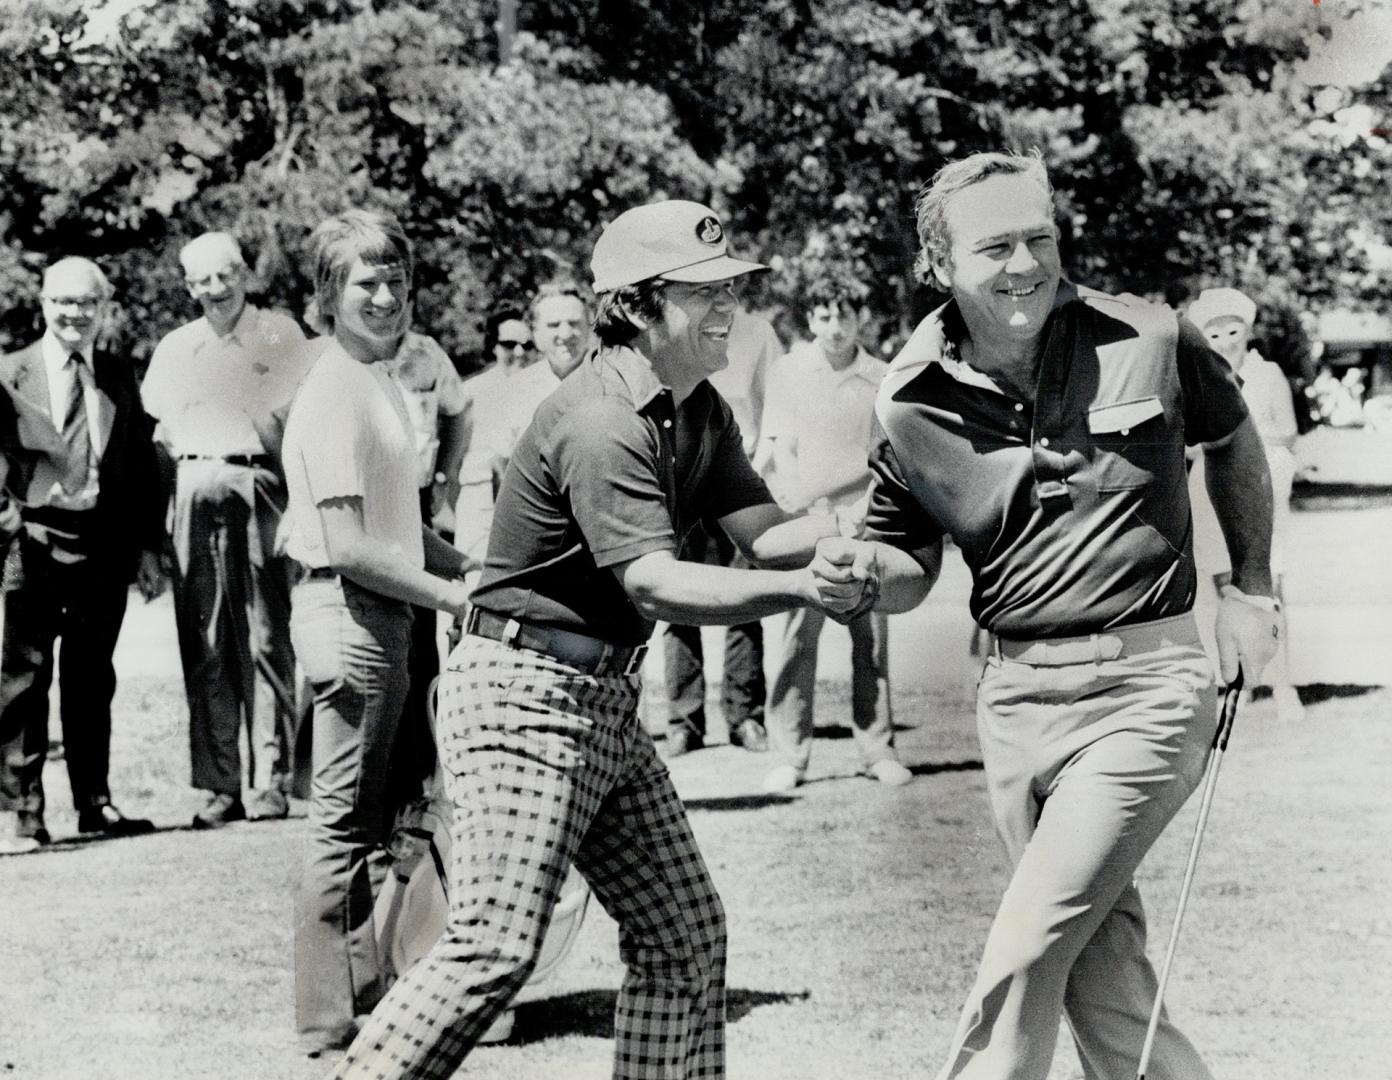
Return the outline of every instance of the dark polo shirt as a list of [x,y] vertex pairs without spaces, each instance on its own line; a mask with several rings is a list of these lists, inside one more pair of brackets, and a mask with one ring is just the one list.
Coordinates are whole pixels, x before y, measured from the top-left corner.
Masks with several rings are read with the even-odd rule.
[[494,614],[587,634],[624,647],[643,643],[654,629],[628,598],[611,567],[654,551],[678,551],[681,538],[701,519],[712,520],[773,499],[744,454],[741,434],[726,402],[704,381],[677,408],[642,356],[628,348],[606,348],[591,355],[540,406],[514,450],[497,498],[483,574],[471,600]]
[[1181,614],[1192,607],[1195,586],[1184,446],[1218,440],[1232,433],[1246,415],[1237,377],[1194,327],[1168,309],[1127,295],[1114,297],[1063,282],[1048,322],[1034,395],[1023,400],[960,363],[957,343],[965,333],[954,301],[928,315],[892,365],[879,394],[870,452],[873,477],[867,536],[903,549],[921,561],[945,534],[959,546],[973,575],[972,613],[979,625],[1005,637],[1027,639],[1074,635]]

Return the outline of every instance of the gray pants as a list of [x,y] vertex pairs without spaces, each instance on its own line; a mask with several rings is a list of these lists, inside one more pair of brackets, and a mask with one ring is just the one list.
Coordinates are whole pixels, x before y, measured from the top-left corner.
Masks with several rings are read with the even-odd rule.
[[[1050,667],[988,656],[978,691],[978,726],[992,810],[1014,870],[989,934],[977,976],[939,1080],[1044,1080],[1050,1070],[1061,1014],[1067,1017],[1088,1080],[1133,1080],[1158,982],[1145,953],[1145,915],[1132,877],[1143,857],[1202,777],[1216,722],[1212,672],[1190,615],[1158,624],[1169,643],[1134,655]],[[1147,1075],[1154,1080],[1212,1080],[1189,1040],[1163,1018]]]
[[411,612],[409,606],[338,579],[309,579],[295,588],[291,629],[299,659],[314,690],[312,787],[303,874],[296,899],[294,956],[297,1026],[307,1050],[345,1044],[355,1031],[354,1016],[369,1013],[385,991],[384,969],[377,954],[373,920],[376,881],[381,881],[376,854],[389,826],[386,789],[387,770],[407,688]]
[[[819,640],[826,621],[824,613],[808,608],[795,608],[784,617],[782,639],[775,647],[774,667],[765,721],[772,748],[781,758],[801,771],[808,768],[814,731],[814,700]],[[869,611],[848,623],[851,638],[852,706],[852,731],[860,755],[866,765],[894,757],[892,712],[888,676],[888,644],[887,615]]]

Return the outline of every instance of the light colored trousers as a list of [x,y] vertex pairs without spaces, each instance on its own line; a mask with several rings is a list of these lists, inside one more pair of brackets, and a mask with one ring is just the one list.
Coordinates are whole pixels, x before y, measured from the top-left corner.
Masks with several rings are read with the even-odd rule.
[[356,1080],[447,1080],[532,973],[571,862],[619,927],[619,949],[627,971],[615,1005],[615,1080],[719,1080],[725,1075],[725,914],[667,770],[637,718],[640,679],[615,673],[593,677],[538,653],[467,634],[449,658],[440,685],[438,723],[440,759],[452,805],[450,915],[445,934],[394,986],[373,1013],[333,1075]]
[[[1087,1080],[1133,1080],[1158,984],[1145,952],[1145,917],[1133,877],[1140,861],[1201,779],[1217,720],[1212,672],[1190,615],[1163,624],[1171,644],[1118,659],[1044,667],[988,656],[978,691],[978,725],[992,811],[1014,869],[989,934],[977,976],[939,1080],[1044,1080],[1050,1069],[1062,1013],[1070,1025]],[[1149,1066],[1148,1080],[1212,1080],[1189,1041],[1164,1017]]]
[[[819,641],[827,616],[810,608],[794,608],[783,619],[781,640],[776,647],[765,722],[773,751],[801,772],[808,767],[814,731],[814,702]],[[851,637],[852,733],[865,765],[896,757],[893,748],[893,725],[888,674],[888,618],[880,612],[867,612],[846,625]]]

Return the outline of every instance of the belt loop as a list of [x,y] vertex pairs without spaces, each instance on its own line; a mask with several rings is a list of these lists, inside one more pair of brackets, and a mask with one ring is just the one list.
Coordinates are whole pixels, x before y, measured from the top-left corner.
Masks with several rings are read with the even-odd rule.
[[1003,662],[1004,658],[999,635],[992,633],[990,636],[990,647],[995,659],[999,662]]
[[1101,641],[1101,634],[1094,632],[1089,635],[1089,640],[1092,647],[1093,657],[1094,664],[1100,667],[1104,659],[1102,654]]
[[521,624],[515,618],[509,618],[506,623],[501,636],[499,640],[509,647],[516,647],[515,643],[521,631]]

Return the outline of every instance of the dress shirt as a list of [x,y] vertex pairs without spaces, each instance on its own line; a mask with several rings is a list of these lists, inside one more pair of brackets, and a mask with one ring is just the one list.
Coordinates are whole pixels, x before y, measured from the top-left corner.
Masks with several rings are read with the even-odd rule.
[[166,334],[157,346],[140,390],[146,412],[159,422],[157,436],[175,456],[226,457],[277,454],[284,415],[297,388],[318,353],[306,347],[299,325],[287,316],[247,304],[228,335],[218,335],[204,317]]
[[[49,392],[50,416],[55,427],[61,431],[67,412],[72,379],[78,376],[69,362],[74,350],[68,347],[49,331],[42,338],[41,349]],[[94,349],[90,346],[81,352],[90,376],[84,381],[83,398],[87,421],[88,435],[94,459],[100,460],[108,433],[100,429],[98,395],[95,381]]]

